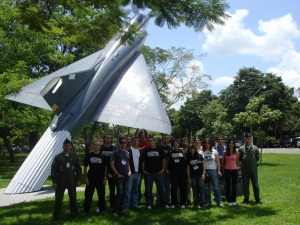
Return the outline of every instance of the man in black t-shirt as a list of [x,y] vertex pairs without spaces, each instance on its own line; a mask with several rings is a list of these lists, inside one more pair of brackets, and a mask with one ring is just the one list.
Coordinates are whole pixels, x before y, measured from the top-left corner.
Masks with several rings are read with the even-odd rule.
[[[84,210],[84,215],[88,214],[91,207],[93,194],[96,188],[98,196],[98,201],[97,206],[100,213],[104,212],[106,208],[105,203],[105,186],[107,177],[105,175],[105,169],[107,170],[102,152],[100,152],[100,141],[93,141],[93,151],[86,155],[83,162],[84,168],[84,173],[86,185],[85,192],[85,197],[83,206]],[[88,172],[87,170],[88,166],[89,168]]]
[[111,157],[113,151],[116,150],[116,147],[112,145],[112,135],[110,134],[105,134],[103,139],[104,144],[101,146],[100,150],[104,157],[105,164],[106,164],[108,168],[105,175],[107,176],[108,183],[110,192],[110,205],[111,209],[114,209],[115,190],[115,188],[114,175],[110,167],[110,163]]
[[142,167],[145,179],[145,191],[147,208],[152,210],[153,204],[153,194],[152,192],[153,182],[155,182],[158,192],[160,195],[160,203],[163,207],[166,204],[163,183],[163,175],[165,167],[165,158],[163,149],[157,146],[156,146],[154,137],[149,135],[148,139],[149,143],[149,147],[145,148],[143,152],[142,159]]

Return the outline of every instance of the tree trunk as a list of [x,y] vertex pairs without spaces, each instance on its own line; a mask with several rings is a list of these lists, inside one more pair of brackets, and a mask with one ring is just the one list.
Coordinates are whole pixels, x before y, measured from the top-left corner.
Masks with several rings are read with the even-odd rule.
[[13,163],[15,162],[15,158],[13,150],[12,151],[10,140],[8,139],[6,130],[1,127],[0,128],[0,135],[3,140],[4,144],[6,147],[9,153],[10,158],[10,162]]

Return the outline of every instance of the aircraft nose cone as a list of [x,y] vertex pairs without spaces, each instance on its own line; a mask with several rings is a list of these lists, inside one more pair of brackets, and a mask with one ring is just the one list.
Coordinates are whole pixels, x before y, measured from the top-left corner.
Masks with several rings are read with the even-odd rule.
[[56,129],[57,127],[57,125],[56,124],[52,124],[51,123],[50,128],[52,131]]

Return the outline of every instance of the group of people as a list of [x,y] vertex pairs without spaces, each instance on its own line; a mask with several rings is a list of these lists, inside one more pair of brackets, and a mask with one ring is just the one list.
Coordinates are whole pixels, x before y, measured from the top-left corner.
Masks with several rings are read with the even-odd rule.
[[[166,208],[184,207],[192,201],[195,209],[206,208],[212,205],[211,194],[211,184],[217,206],[223,207],[220,188],[219,179],[223,176],[226,189],[226,198],[230,207],[236,205],[238,166],[241,162],[244,203],[249,202],[249,183],[251,179],[256,203],[260,203],[257,170],[257,162],[259,158],[259,151],[252,143],[250,134],[245,135],[245,144],[237,150],[234,140],[228,140],[227,146],[223,145],[223,137],[218,135],[216,147],[213,146],[213,142],[210,138],[206,138],[201,142],[200,137],[195,137],[194,144],[190,145],[188,138],[183,138],[181,143],[176,139],[170,140],[169,134],[162,134],[162,144],[157,145],[154,136],[148,136],[146,129],[140,129],[133,138],[121,136],[118,140],[118,149],[112,143],[113,138],[111,134],[104,135],[102,146],[99,140],[93,141],[93,150],[85,156],[83,162],[84,170],[83,170],[86,186],[84,196],[83,215],[87,216],[91,208],[95,188],[98,196],[97,207],[97,212],[101,214],[106,212],[105,192],[106,182],[109,187],[109,202],[114,216],[139,208],[140,200],[142,196],[142,179],[144,179],[144,195],[147,209],[151,210],[156,205]],[[55,204],[53,218],[59,220],[61,211],[63,196],[66,188],[69,193],[71,216],[75,219],[78,215],[76,199],[76,186],[80,186],[81,167],[78,157],[71,152],[71,143],[67,138],[63,145],[63,152],[56,156],[53,162],[51,172],[53,184],[55,191]],[[156,186],[156,192],[154,196],[153,187],[154,182]]]

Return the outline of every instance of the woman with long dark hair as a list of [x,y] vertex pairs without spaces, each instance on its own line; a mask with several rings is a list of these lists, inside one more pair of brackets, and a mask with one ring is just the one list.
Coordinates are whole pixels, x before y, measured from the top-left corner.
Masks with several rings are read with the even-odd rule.
[[236,205],[237,185],[238,174],[238,170],[237,166],[238,166],[239,155],[237,151],[236,150],[235,141],[231,139],[227,141],[227,147],[226,151],[223,152],[223,162],[222,166],[224,173],[225,177],[226,189],[226,197],[229,206],[234,206]]
[[181,208],[185,208],[186,202],[186,186],[187,182],[186,167],[186,157],[182,150],[180,149],[179,148],[179,141],[177,140],[172,140],[171,145],[172,148],[167,159],[167,172],[170,176],[171,188],[171,208],[175,208],[175,207],[179,202],[177,197],[178,191],[179,189],[180,195],[180,206]]

